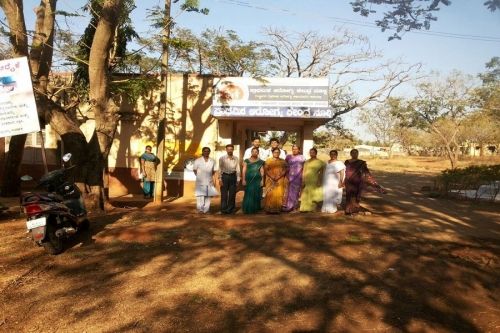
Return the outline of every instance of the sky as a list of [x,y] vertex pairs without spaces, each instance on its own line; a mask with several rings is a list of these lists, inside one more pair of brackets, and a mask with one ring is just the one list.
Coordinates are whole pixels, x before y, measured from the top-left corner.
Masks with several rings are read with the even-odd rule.
[[[401,40],[388,41],[391,32],[382,33],[374,24],[377,15],[366,18],[353,12],[348,0],[200,0],[200,5],[209,9],[208,15],[180,11],[178,4],[173,4],[172,15],[179,26],[199,32],[209,28],[221,28],[235,30],[243,40],[262,40],[261,30],[265,27],[274,27],[299,32],[313,30],[323,34],[331,33],[334,27],[344,27],[356,33],[365,35],[376,48],[388,59],[402,58],[407,63],[422,63],[424,72],[439,71],[445,74],[457,69],[474,76],[483,71],[486,62],[495,56],[500,56],[500,11],[490,12],[483,6],[484,0],[452,0],[452,5],[445,7],[437,14],[438,20],[432,23],[430,31],[419,31],[406,33]],[[147,10],[157,5],[163,6],[164,0],[142,0],[136,2],[137,7],[131,15],[137,31],[143,36],[151,30],[147,16]],[[58,0],[58,10],[82,13],[81,8],[86,1],[80,0]],[[29,0],[24,2],[28,27],[32,26],[33,15],[31,10],[39,1]],[[88,18],[74,18],[68,23],[76,31],[82,31],[88,22]],[[346,125],[356,130],[355,121],[352,116],[345,119]],[[404,86],[395,94],[402,94],[411,86]],[[382,7],[374,7],[380,14]]]
[[260,39],[262,27],[271,26],[296,31],[315,30],[325,34],[331,32],[334,26],[342,26],[367,36],[372,44],[380,50],[389,58],[403,57],[408,62],[420,62],[429,69],[447,71],[458,69],[474,74],[483,70],[485,62],[500,52],[500,12],[490,13],[482,4],[483,0],[454,0],[452,5],[441,10],[438,21],[433,23],[431,31],[459,34],[496,37],[497,41],[492,42],[426,35],[418,32],[406,34],[401,41],[387,41],[388,33],[383,33],[376,27],[363,25],[372,25],[376,18],[364,18],[353,12],[348,0],[255,0],[249,1],[217,0],[207,1],[202,0],[201,5],[210,9],[210,14],[206,16],[189,13],[183,14],[178,17],[179,24],[197,31],[216,26],[234,30],[245,39]]

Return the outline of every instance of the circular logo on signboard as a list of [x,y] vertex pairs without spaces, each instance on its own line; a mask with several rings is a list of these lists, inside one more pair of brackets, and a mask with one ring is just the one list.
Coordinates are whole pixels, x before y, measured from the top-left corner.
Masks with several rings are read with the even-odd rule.
[[222,81],[218,86],[216,92],[216,96],[218,101],[223,104],[229,104],[232,102],[237,101],[244,100],[246,96],[246,89],[243,87],[231,81]]
[[0,92],[10,92],[15,90],[17,86],[17,84],[15,78],[12,76],[3,76],[1,77],[0,78]]

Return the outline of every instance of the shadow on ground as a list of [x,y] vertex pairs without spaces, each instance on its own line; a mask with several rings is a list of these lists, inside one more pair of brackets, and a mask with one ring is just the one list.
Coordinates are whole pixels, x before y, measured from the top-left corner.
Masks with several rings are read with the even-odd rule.
[[200,215],[193,213],[194,201],[179,200],[154,209],[136,210],[99,218],[92,226],[91,242],[81,241],[61,256],[50,257],[21,239],[22,222],[11,222],[0,225],[0,236],[4,241],[0,251],[2,279],[0,286],[0,330],[17,331],[168,332],[350,332],[373,331],[404,332],[482,332],[499,330],[499,208],[493,204],[433,199],[418,193],[418,184],[427,182],[427,178],[409,174],[378,174],[378,180],[391,190],[387,196],[369,194],[365,204],[372,215],[352,218],[319,214],[245,215]]

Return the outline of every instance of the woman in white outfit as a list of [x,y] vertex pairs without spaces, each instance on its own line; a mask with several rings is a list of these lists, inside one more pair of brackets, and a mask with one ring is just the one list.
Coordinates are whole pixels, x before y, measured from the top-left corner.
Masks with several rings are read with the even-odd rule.
[[342,189],[344,185],[345,173],[345,166],[343,162],[337,160],[338,154],[337,150],[331,150],[330,153],[330,159],[327,164],[324,171],[323,184],[323,199],[322,212],[327,213],[333,213],[337,212],[337,206],[341,203],[342,197]]

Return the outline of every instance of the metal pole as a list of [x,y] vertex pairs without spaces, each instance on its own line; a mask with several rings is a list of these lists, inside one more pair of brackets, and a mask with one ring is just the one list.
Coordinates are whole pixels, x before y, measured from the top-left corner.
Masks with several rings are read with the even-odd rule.
[[168,63],[169,52],[168,43],[170,37],[171,19],[171,0],[165,0],[164,26],[162,32],[162,48],[161,71],[161,77],[163,88],[160,95],[160,119],[158,127],[157,148],[157,155],[160,161],[157,170],[155,183],[154,200],[155,203],[161,203],[163,198],[164,172],[165,148],[165,138],[166,114],[168,106],[167,99],[167,89],[169,64]]
[[41,151],[44,168],[45,174],[49,173],[48,172],[48,169],[46,153],[44,142],[44,138],[42,130],[41,130],[38,132],[41,139]]

